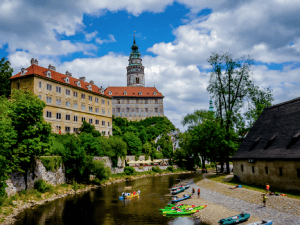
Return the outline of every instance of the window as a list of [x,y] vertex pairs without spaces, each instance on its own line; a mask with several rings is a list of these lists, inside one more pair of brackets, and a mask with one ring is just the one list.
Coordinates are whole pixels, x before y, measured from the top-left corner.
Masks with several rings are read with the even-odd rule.
[[105,109],[102,109],[102,114],[105,114]]
[[117,102],[117,104],[120,104],[120,99],[118,99]]
[[105,104],[105,100],[103,98],[101,101],[102,104]]
[[61,93],[61,87],[56,86],[56,91],[57,93]]
[[157,95],[156,91],[155,93],[154,91],[153,95]]
[[110,111],[109,109],[107,115],[110,115]]
[[19,82],[18,84],[17,82],[17,88],[19,91],[20,86]]
[[56,126],[56,130],[61,130],[61,126]]
[[93,112],[93,107],[89,106],[89,111],[92,112]]
[[71,106],[70,101],[66,101],[66,106],[69,107]]
[[145,104],[148,104],[148,100],[145,100]]
[[142,95],[142,92],[139,92],[138,95]]
[[[73,92],[73,97],[78,97],[78,92],[74,91]],[[73,129],[77,129],[79,128],[75,128]]]
[[92,124],[93,123],[93,119],[89,119],[89,123]]
[[282,167],[279,167],[279,175],[282,176],[283,176],[283,174]]
[[47,95],[46,102],[48,103],[52,103],[52,97],[48,97]]
[[99,103],[99,98],[97,97],[95,97],[95,102],[98,103]]
[[139,108],[136,108],[136,112],[139,112]]
[[56,113],[56,119],[61,119],[61,113]]
[[93,97],[91,96],[89,96],[89,101],[92,101]]
[[252,173],[254,173],[255,172],[254,167],[253,165],[252,167]]
[[66,115],[66,120],[70,120],[70,115]]
[[155,104],[159,103],[158,102],[157,98],[155,101]]
[[105,135],[105,131],[102,131],[102,134]]
[[120,112],[120,108],[117,108],[117,112]]
[[241,172],[243,172],[243,165],[241,165]]
[[85,94],[81,94],[81,99],[85,99]]
[[65,127],[65,132],[70,132],[70,127]]
[[110,135],[110,132],[108,130],[108,135]]
[[265,167],[265,173],[268,174],[268,167]]
[[99,113],[99,108],[95,108],[95,112],[98,113]]
[[78,128],[73,128],[73,132],[76,133],[78,132]]
[[85,105],[83,104],[81,104],[81,110],[85,110]]
[[85,117],[82,117],[82,122],[86,120]]
[[127,100],[127,104],[129,104],[129,100]]
[[39,82],[39,88],[42,88],[42,82]]
[[95,120],[95,124],[99,125],[99,120]]
[[102,125],[105,126],[105,121],[102,121]]
[[39,99],[43,98],[41,97],[43,96],[39,95]]
[[74,121],[77,122],[78,120],[78,116],[74,116]]
[[127,92],[125,90],[123,94],[126,95],[127,95]]
[[140,103],[138,102],[140,101],[136,100],[136,104]]
[[297,177],[300,178],[300,169],[297,169]]
[[56,99],[56,105],[61,105],[61,99]]
[[108,103],[107,101],[108,105],[110,104],[109,100]]
[[126,108],[126,112],[129,112],[129,108]]
[[109,128],[110,124],[108,121],[108,126]]
[[74,110],[75,109],[79,108],[78,107],[78,103],[73,103]]
[[52,85],[51,84],[47,84],[47,90],[51,90],[50,91],[52,90]]
[[51,71],[47,71],[47,77],[51,78]]
[[155,108],[155,112],[158,112],[158,108]]
[[46,117],[51,118],[52,116],[52,112],[48,111],[46,113]]
[[70,90],[68,89],[66,89],[66,95],[70,95]]
[[148,108],[145,108],[145,112],[148,112]]

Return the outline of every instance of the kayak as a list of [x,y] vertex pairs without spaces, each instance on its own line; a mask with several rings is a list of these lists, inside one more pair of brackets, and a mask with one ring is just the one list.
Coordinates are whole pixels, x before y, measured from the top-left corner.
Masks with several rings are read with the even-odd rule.
[[266,225],[270,225],[274,222],[271,220],[260,220],[262,221],[258,221],[254,223],[248,224],[249,225],[263,225],[261,224]]
[[184,191],[186,189],[182,188],[178,188],[180,189],[177,189],[171,192],[171,194],[175,195],[179,193]]
[[206,207],[206,205],[202,206],[196,207],[195,208],[188,210],[183,210],[175,211],[175,210],[167,212],[164,212],[164,214],[169,215],[189,215],[199,211],[200,210]]
[[235,224],[238,223],[243,222],[249,219],[250,215],[250,214],[243,213],[235,216],[234,216],[226,218],[220,220],[219,223],[223,225]]
[[173,186],[172,191],[174,191],[181,188],[187,189],[191,186],[189,185],[185,185],[187,186],[179,187],[174,187]]
[[137,192],[135,195],[131,194],[127,196],[119,196],[119,200],[123,200],[128,198],[139,197],[139,195]]
[[205,206],[201,206],[195,207],[187,206],[184,208],[180,208],[174,209],[163,211],[164,214],[174,214],[174,213],[176,214],[178,212],[193,212],[191,211],[196,212],[198,210],[202,209],[206,207],[206,204]]
[[184,197],[183,196],[180,198],[174,199],[173,198],[172,203],[174,203],[188,199],[192,197],[192,194],[190,194]]
[[182,205],[178,206],[170,207],[166,207],[163,209],[158,209],[163,212],[166,211],[171,211],[176,209],[174,208],[184,209],[188,208],[192,208],[196,206],[193,205]]

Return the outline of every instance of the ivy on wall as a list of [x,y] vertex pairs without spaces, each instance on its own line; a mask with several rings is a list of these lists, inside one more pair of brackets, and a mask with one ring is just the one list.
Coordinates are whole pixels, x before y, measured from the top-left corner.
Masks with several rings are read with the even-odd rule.
[[59,168],[61,167],[62,163],[62,158],[59,156],[41,156],[40,159],[42,163],[45,167],[47,171],[51,171],[54,172]]

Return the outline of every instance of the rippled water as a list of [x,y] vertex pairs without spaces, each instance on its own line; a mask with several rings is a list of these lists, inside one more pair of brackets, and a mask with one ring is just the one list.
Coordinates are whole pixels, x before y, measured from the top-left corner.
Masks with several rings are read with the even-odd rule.
[[[171,202],[171,197],[163,196],[170,193],[169,188],[179,182],[175,179],[189,179],[200,175],[196,174],[183,174],[181,175],[174,175],[139,179],[131,181],[119,183],[104,187],[84,193],[55,200],[44,205],[38,206],[32,209],[28,209],[18,215],[15,225],[32,224],[56,224],[60,225],[73,224],[91,224],[112,225],[116,224],[120,225],[131,224],[136,225],[153,224],[183,225],[205,224],[191,217],[166,217],[159,213],[159,209],[164,207]],[[134,191],[141,190],[141,197],[129,200],[121,201],[118,198],[124,190],[124,186],[132,186]]]

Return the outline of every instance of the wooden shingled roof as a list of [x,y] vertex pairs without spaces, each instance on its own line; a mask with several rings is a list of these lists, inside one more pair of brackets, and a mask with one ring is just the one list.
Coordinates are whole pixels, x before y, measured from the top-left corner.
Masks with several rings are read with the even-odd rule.
[[245,138],[237,152],[233,157],[233,159],[300,159],[300,97],[292,100],[268,107],[266,107]]

